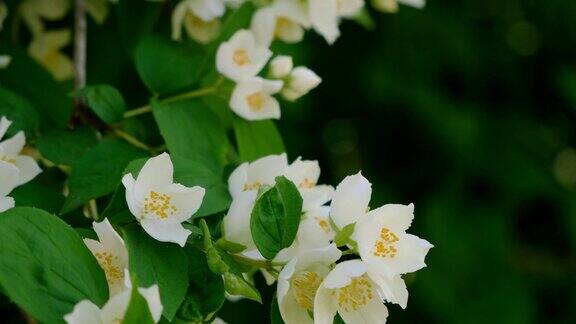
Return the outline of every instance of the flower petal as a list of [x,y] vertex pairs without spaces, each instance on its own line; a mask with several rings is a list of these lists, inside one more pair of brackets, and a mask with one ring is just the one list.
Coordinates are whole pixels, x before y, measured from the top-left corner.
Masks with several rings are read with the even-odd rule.
[[125,187],[125,191],[126,201],[130,211],[137,219],[141,219],[141,208],[142,210],[141,202],[138,202],[135,197],[134,194],[135,179],[133,178],[132,174],[128,173],[128,174],[124,175],[122,179],[122,183]]
[[2,139],[5,134],[12,123],[11,121],[6,118],[7,117],[2,116],[0,119],[0,139]]
[[160,297],[158,285],[154,285],[147,288],[138,288],[139,293],[146,299],[148,306],[154,322],[158,322],[160,319],[162,314],[163,308]]
[[337,312],[337,308],[334,299],[332,295],[332,290],[326,288],[323,282],[318,289],[315,296],[314,305],[314,324],[332,324],[335,316]]
[[309,0],[310,19],[312,25],[316,31],[324,37],[329,44],[332,44],[339,37],[340,33],[338,26],[339,20],[337,6],[337,0]]
[[324,286],[329,289],[334,289],[343,287],[351,283],[351,279],[357,277],[362,276],[367,270],[365,263],[361,260],[356,259],[342,262],[336,265],[336,266],[328,275],[325,279],[323,283]]
[[354,175],[346,177],[337,187],[332,199],[331,208],[331,218],[340,229],[349,224],[354,223],[362,216],[366,213],[371,196],[371,183],[359,173]]
[[152,191],[160,190],[168,186],[173,183],[173,165],[169,155],[167,153],[163,153],[155,157],[148,159],[141,170],[135,182],[134,191],[134,195],[137,200],[142,200]]
[[150,236],[159,241],[164,242],[172,242],[177,244],[183,247],[185,244],[187,239],[191,232],[183,227],[180,223],[168,223],[161,220],[149,219],[142,219],[141,224],[144,229]]
[[355,310],[346,311],[342,309],[338,309],[338,311],[345,323],[351,323],[374,324],[385,324],[388,316],[388,312],[386,307],[382,301],[374,295],[367,304],[359,307]]
[[69,324],[102,324],[101,314],[101,310],[94,304],[88,300],[82,300],[75,305],[72,312],[64,316],[64,320]]
[[252,239],[250,228],[250,216],[256,200],[257,195],[257,191],[247,191],[242,193],[233,200],[226,216],[224,217],[223,222],[224,237],[229,241],[245,245],[248,249],[256,247]]
[[11,197],[0,197],[0,212],[3,212],[14,207],[15,206],[15,202],[13,198]]
[[6,196],[18,185],[19,179],[19,175],[20,171],[17,167],[10,163],[0,160],[0,197]]
[[16,156],[14,164],[19,170],[19,178],[18,185],[24,184],[34,179],[37,175],[41,173],[42,171],[35,160],[32,157],[21,155]]
[[190,188],[179,184],[171,184],[165,192],[171,197],[171,201],[178,210],[167,218],[166,221],[180,223],[189,219],[193,214],[197,212],[201,205],[205,194],[205,189],[199,186],[195,186]]
[[18,155],[21,152],[25,145],[25,136],[24,132],[20,131],[19,132],[9,139],[5,140],[0,143],[0,149],[5,155],[14,156]]

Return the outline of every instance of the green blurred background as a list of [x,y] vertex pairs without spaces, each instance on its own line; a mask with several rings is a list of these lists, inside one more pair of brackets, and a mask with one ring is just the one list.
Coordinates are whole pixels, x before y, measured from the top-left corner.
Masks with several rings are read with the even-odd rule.
[[[436,245],[427,256],[428,267],[407,278],[410,295],[407,310],[391,304],[389,323],[574,323],[576,316],[576,166],[576,0],[431,0],[423,11],[402,6],[398,14],[371,13],[375,23],[371,30],[349,20],[341,25],[342,35],[333,46],[328,46],[321,37],[309,32],[304,42],[297,45],[275,45],[277,53],[293,54],[297,65],[307,65],[324,79],[320,87],[294,104],[283,102],[283,118],[277,124],[284,138],[290,158],[318,159],[322,167],[322,182],[336,184],[347,175],[361,171],[373,184],[372,208],[387,203],[415,203],[417,215],[410,231]],[[121,89],[131,108],[144,104],[148,94],[126,53],[114,19],[108,19],[103,26],[89,24],[88,84],[109,83]],[[264,305],[243,301],[226,304],[220,316],[232,323],[257,323],[269,321],[269,302],[272,292],[267,288]],[[156,31],[169,35],[170,11],[168,7],[161,15],[162,23],[155,26]],[[7,317],[8,312],[21,318],[13,307],[1,311]],[[50,27],[71,26],[69,18]],[[264,286],[261,278],[257,278],[258,286]]]

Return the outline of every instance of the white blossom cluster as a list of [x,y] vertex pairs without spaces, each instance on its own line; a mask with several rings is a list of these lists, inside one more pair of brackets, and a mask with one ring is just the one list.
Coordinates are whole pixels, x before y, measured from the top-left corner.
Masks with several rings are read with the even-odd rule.
[[22,131],[17,132],[14,136],[8,139],[2,140],[12,123],[3,116],[0,119],[0,209],[0,213],[14,207],[15,203],[14,199],[8,196],[13,189],[30,181],[38,175],[41,171],[35,160],[31,157],[26,155],[22,155],[26,140],[24,132]]
[[[236,83],[229,101],[230,108],[239,116],[248,120],[279,119],[281,115],[280,105],[274,95],[279,94],[286,100],[294,101],[306,94],[321,83],[321,78],[311,70],[303,66],[294,67],[291,56],[276,56],[269,64],[269,72],[265,79],[260,74],[274,54],[269,49],[275,39],[288,43],[297,43],[303,39],[305,31],[312,29],[325,38],[330,45],[340,36],[339,25],[342,20],[355,18],[364,7],[364,0],[275,0],[263,1],[252,17],[250,28],[237,31],[230,39],[219,46],[216,56],[216,67],[219,73]],[[244,0],[183,0],[177,5],[172,15],[172,38],[180,41],[182,28],[186,30],[189,37],[201,43],[207,43],[219,37],[221,19],[224,15],[227,7],[237,8]],[[388,11],[395,11],[396,0],[374,1],[375,7]],[[420,6],[424,1],[402,0],[406,4]]]
[[[413,272],[425,267],[424,259],[432,244],[406,232],[413,219],[414,205],[390,204],[371,210],[369,206],[371,195],[371,183],[359,173],[345,178],[334,190],[331,186],[317,184],[320,174],[318,162],[298,159],[289,165],[286,154],[268,156],[252,162],[240,165],[229,177],[229,189],[234,201],[223,221],[223,230],[225,239],[247,247],[242,253],[244,257],[260,260],[264,259],[257,249],[250,232],[250,217],[260,188],[274,185],[274,178],[283,175],[294,183],[303,199],[302,219],[295,240],[291,246],[280,251],[273,261],[282,264],[278,278],[277,295],[280,312],[285,323],[331,323],[337,312],[346,323],[384,323],[388,313],[383,301],[398,304],[403,308],[407,306],[408,293],[402,275]],[[343,252],[333,241],[338,232],[353,228],[349,240],[343,247],[346,254],[357,255],[360,257],[339,262]]]

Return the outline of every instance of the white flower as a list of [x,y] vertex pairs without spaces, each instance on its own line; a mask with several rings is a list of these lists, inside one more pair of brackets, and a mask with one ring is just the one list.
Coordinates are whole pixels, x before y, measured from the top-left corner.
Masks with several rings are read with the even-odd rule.
[[321,78],[315,73],[309,69],[305,67],[300,66],[295,68],[285,82],[285,86],[282,90],[281,94],[285,99],[290,101],[294,101],[307,93],[316,87],[321,83]]
[[293,14],[291,16],[291,9],[299,10],[297,5],[289,6],[285,4],[275,4],[271,6],[259,9],[254,15],[251,22],[251,29],[258,42],[263,45],[269,46],[275,38],[277,38],[287,43],[296,43],[302,40],[305,32],[303,26],[296,21],[293,17],[297,17],[299,13]]
[[128,266],[128,254],[122,239],[114,229],[106,218],[101,223],[93,222],[93,227],[100,241],[89,239],[84,239],[84,242],[95,257],[101,267],[104,271],[108,284],[110,296],[115,295],[123,291],[128,287],[125,284],[125,273]]
[[200,43],[205,44],[213,40],[219,35],[220,29],[220,22],[219,18],[225,13],[225,7],[223,2],[219,0],[186,0],[180,2],[175,8],[172,15],[172,38],[180,41],[182,25],[186,30],[187,34],[193,39]]
[[17,185],[19,178],[19,170],[12,164],[4,161],[0,161],[0,213],[14,207],[15,203],[13,198],[7,196]]
[[322,248],[309,250],[292,259],[281,271],[278,278],[278,285],[277,294],[279,309],[284,322],[288,324],[305,324],[314,322],[309,313],[313,311],[316,292],[322,281],[330,271],[332,265],[341,257],[341,253],[333,243]]
[[138,220],[146,232],[156,240],[164,242],[173,242],[183,246],[191,232],[183,228],[181,223],[189,219],[200,208],[205,192],[204,188],[197,186],[190,188],[173,182],[173,166],[169,155],[164,153],[147,161],[141,170],[136,180],[129,173],[121,179],[126,189],[126,198],[130,211]]
[[340,263],[328,274],[318,289],[315,297],[314,308],[314,324],[331,324],[336,313],[339,313],[345,323],[355,323],[374,324],[385,323],[388,315],[388,311],[382,300],[385,299],[380,286],[368,275],[366,267],[361,260],[353,260]]
[[239,116],[249,120],[279,119],[281,114],[279,101],[271,95],[279,92],[282,89],[283,81],[275,80],[268,80],[257,77],[254,77],[237,83],[233,90],[229,103],[232,110]]
[[414,272],[426,266],[424,260],[427,253],[433,246],[427,241],[406,233],[414,217],[414,208],[413,204],[407,205],[388,204],[367,213],[356,222],[353,238],[358,244],[358,248],[361,258],[371,268],[390,277],[400,274]]
[[[130,302],[131,294],[130,289],[125,291],[112,297],[101,309],[89,300],[83,300],[76,304],[72,312],[63,317],[68,324],[110,324],[122,322]],[[163,307],[160,299],[158,286],[154,285],[148,288],[138,288],[139,293],[143,296],[147,303],[153,319],[155,323],[159,321],[162,313]]]
[[292,57],[285,55],[280,55],[271,60],[270,64],[270,68],[269,75],[271,78],[278,79],[283,79],[289,76],[293,68],[293,64]]
[[[398,283],[399,275],[416,271],[426,266],[424,260],[429,249],[433,247],[430,243],[415,236],[405,233],[412,221],[414,207],[411,203],[409,206],[389,204],[370,211],[368,206],[371,194],[371,184],[359,172],[358,174],[346,177],[337,187],[331,203],[330,217],[340,229],[349,224],[356,223],[352,237],[357,243],[360,256],[373,280],[380,281],[395,282],[387,286],[397,287],[404,284]],[[404,306],[407,298],[396,293],[387,293],[387,298]]]
[[229,41],[222,43],[217,50],[216,59],[216,67],[219,72],[232,80],[238,82],[250,79],[257,75],[262,69],[270,58],[272,53],[267,47],[257,43],[252,32],[243,29],[236,32]]
[[276,177],[282,175],[288,166],[287,157],[285,154],[267,156],[250,163],[244,163],[239,166],[233,171],[228,180],[229,190],[233,200],[228,212],[223,221],[224,235],[227,240],[241,244],[247,247],[246,253],[253,253],[257,255],[257,251],[250,232],[250,216],[256,200],[259,189],[264,186],[274,186]]
[[[23,131],[20,131],[12,137],[1,142],[0,143],[0,160],[14,165],[19,171],[16,186],[18,186],[28,182],[37,176],[41,171],[41,170],[35,160],[31,157],[20,154],[25,145],[25,135]],[[1,140],[12,123],[4,117],[1,117],[0,122],[0,138]]]

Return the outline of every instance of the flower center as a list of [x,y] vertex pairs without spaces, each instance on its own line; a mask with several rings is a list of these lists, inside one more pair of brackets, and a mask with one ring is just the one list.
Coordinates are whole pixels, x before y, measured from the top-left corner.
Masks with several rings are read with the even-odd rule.
[[316,183],[307,178],[305,178],[299,185],[300,188],[313,188],[316,184]]
[[265,98],[262,92],[260,91],[261,92],[256,92],[251,94],[246,97],[246,101],[251,111],[257,111],[261,110],[264,105]]
[[322,281],[322,279],[316,272],[308,271],[304,271],[299,273],[292,279],[292,283],[294,296],[299,306],[305,309],[309,310],[313,310],[314,300],[316,292]]
[[233,59],[234,63],[238,66],[243,66],[251,63],[250,57],[246,49],[236,49],[233,54]]
[[347,312],[351,310],[355,311],[359,308],[368,304],[374,296],[373,291],[372,284],[365,274],[359,277],[353,278],[350,284],[344,287],[338,289],[332,292],[333,295],[337,295],[337,300],[339,308],[340,308]]
[[107,281],[113,283],[119,280],[122,280],[124,276],[122,269],[115,264],[118,260],[118,256],[112,254],[107,252],[98,252],[94,254],[99,264],[104,271]]
[[150,191],[149,195],[144,199],[144,206],[143,213],[146,215],[152,214],[161,219],[165,219],[172,215],[177,211],[177,207],[171,203],[171,197],[168,195],[154,191]]
[[244,191],[258,190],[262,185],[259,181],[254,181],[256,182],[248,183],[244,184]]
[[399,241],[399,237],[395,233],[391,231],[387,228],[381,228],[380,235],[374,245],[373,255],[378,257],[385,258],[394,258],[397,253],[396,243]]

